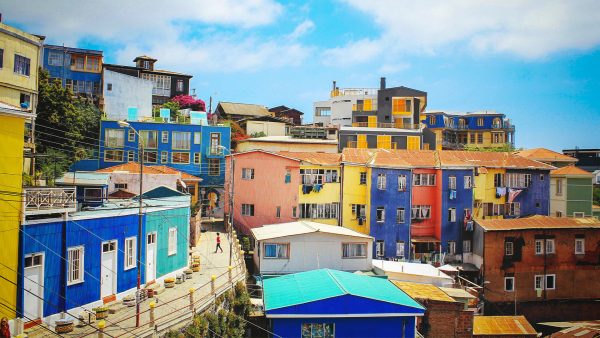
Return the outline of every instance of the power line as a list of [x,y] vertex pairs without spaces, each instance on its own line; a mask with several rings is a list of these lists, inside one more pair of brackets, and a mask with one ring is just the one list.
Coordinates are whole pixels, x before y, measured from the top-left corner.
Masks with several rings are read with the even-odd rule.
[[[36,323],[36,326],[40,326],[41,327],[45,330],[50,332],[55,335],[60,337],[64,337],[63,336],[54,331],[53,331],[46,327],[41,323]],[[0,300],[0,304],[11,311],[15,311],[16,313],[16,309],[13,308],[1,301]],[[34,323],[35,319],[29,318],[27,315],[26,317],[23,313],[23,317],[29,321]]]

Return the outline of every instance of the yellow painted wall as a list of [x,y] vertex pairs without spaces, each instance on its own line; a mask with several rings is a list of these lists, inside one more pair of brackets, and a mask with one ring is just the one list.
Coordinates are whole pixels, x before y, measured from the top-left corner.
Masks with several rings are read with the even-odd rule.
[[407,136],[407,149],[410,150],[420,150],[420,137],[418,136]]
[[[298,204],[310,203],[321,204],[340,203],[340,187],[341,183],[324,183],[322,189],[318,192],[313,191],[308,194],[303,194],[302,189],[302,184],[299,184],[298,189]],[[307,165],[301,165],[299,169],[309,169],[338,170],[338,182],[340,179],[341,170],[339,166],[329,166]],[[338,225],[338,219],[304,219],[307,220],[333,225]],[[340,211],[341,207],[338,207],[338,218]]]
[[[474,197],[474,207],[473,214],[474,218],[481,219],[483,215],[483,210],[482,203],[505,204],[507,199],[506,195],[496,199],[496,189],[494,186],[494,174],[499,173],[506,174],[506,169],[490,168],[486,168],[487,173],[481,173],[477,176],[474,177],[474,185],[473,189]],[[486,216],[486,219],[499,218],[503,218],[503,216]]]
[[[505,142],[496,143],[492,143],[492,133],[488,131],[483,131],[485,132],[470,132],[468,134],[467,143],[470,145],[481,147],[487,147],[487,148],[504,146]],[[481,143],[477,143],[477,135],[478,133],[482,133],[483,135],[483,142]],[[475,143],[471,142],[471,134],[475,134]],[[504,141],[506,141],[506,137],[504,134]]]
[[[0,70],[0,101],[16,106],[20,105],[20,92],[32,94],[37,92],[38,73],[39,63],[40,46],[27,42],[10,35],[0,32],[0,49],[3,49],[3,66]],[[14,62],[15,54],[21,55],[30,59],[30,76],[25,76],[14,73]],[[40,43],[41,40],[37,37],[1,23],[0,28],[19,35],[26,38]]]
[[[12,308],[16,308],[17,289],[15,284],[17,283],[19,228],[22,204],[20,196],[11,196],[11,193],[22,194],[23,149],[24,143],[24,118],[4,115],[0,113],[0,157],[0,190],[4,191],[0,200],[0,230],[2,241],[0,248],[0,275],[9,280],[0,279],[0,300]],[[0,306],[0,317],[14,318],[16,313]]]
[[[344,170],[343,205],[342,226],[364,234],[369,234],[369,210],[368,206],[370,186],[370,169],[365,166],[345,165]],[[352,212],[352,204],[362,204],[367,205],[366,212],[366,221],[361,225],[358,224],[358,220],[354,219]],[[360,172],[367,172],[367,184],[363,185],[360,184]]]

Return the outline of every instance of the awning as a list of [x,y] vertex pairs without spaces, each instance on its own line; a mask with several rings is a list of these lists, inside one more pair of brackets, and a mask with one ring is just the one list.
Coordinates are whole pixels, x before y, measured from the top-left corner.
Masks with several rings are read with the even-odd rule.
[[477,272],[481,271],[473,264],[469,263],[462,263],[457,267],[459,271],[472,272]]
[[449,272],[458,272],[458,269],[455,267],[449,264],[446,264],[438,268],[439,270]]
[[411,238],[411,242],[416,243],[429,243],[433,242],[434,243],[438,243],[441,241],[436,238],[431,236],[416,236]]

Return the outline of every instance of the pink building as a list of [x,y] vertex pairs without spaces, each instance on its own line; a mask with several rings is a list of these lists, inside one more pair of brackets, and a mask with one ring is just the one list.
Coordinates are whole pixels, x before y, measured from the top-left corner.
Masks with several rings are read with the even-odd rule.
[[[298,215],[297,207],[298,203],[299,169],[300,160],[261,150],[253,150],[247,152],[232,154],[235,159],[234,224],[235,228],[246,234],[250,234],[250,229],[268,224],[291,222],[296,220]],[[231,156],[228,156],[226,162],[225,190],[224,197],[225,213],[229,215],[229,197],[231,178]]]

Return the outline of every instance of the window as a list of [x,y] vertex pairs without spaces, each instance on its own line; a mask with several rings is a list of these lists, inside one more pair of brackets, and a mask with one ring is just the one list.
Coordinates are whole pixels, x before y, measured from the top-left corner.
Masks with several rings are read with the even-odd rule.
[[5,50],[1,49],[0,50],[0,69],[3,68],[3,51]]
[[324,169],[300,169],[300,176],[302,184],[307,185],[322,184],[324,183],[325,171]]
[[143,144],[146,149],[153,149],[157,148],[158,142],[157,143],[158,132],[156,131],[142,130],[143,131],[139,131],[140,137]]
[[281,218],[281,208],[282,207],[278,206],[276,208],[276,218]]
[[58,52],[49,52],[48,57],[48,64],[51,66],[62,66],[63,64],[63,54]]
[[464,189],[471,189],[472,187],[472,177],[470,176],[464,176]]
[[242,171],[242,179],[250,180],[254,179],[254,169],[252,168],[243,168]]
[[292,208],[292,216],[293,218],[297,218],[297,208],[298,207],[294,206]]
[[201,144],[201,132],[194,132],[194,144]]
[[198,153],[194,153],[193,156],[194,154],[194,164],[200,164],[201,160],[201,156],[200,155],[202,154]]
[[546,239],[546,253],[549,254],[554,254],[555,252],[555,240],[553,239]]
[[[352,214],[354,217],[354,219],[358,219],[362,221],[364,221],[366,218],[366,205],[356,204],[352,204]],[[360,223],[359,221],[359,225],[363,225]]]
[[514,285],[515,280],[514,277],[505,277],[504,280],[504,290],[510,292],[514,291],[515,289],[515,283]]
[[14,61],[14,73],[21,75],[28,76],[30,75],[30,59],[20,55],[15,54]]
[[429,219],[431,216],[431,206],[429,205],[415,205],[411,207],[411,219]]
[[264,258],[287,259],[289,258],[289,244],[271,243],[265,243],[264,246]]
[[367,181],[367,173],[365,172],[361,172],[360,175],[360,184],[362,185],[366,185]]
[[470,253],[471,251],[471,240],[463,240],[463,249],[462,247],[463,253]]
[[493,216],[500,216],[504,215],[505,211],[505,205],[503,204],[493,204]]
[[245,216],[254,216],[254,205],[252,204],[242,204],[242,215]]
[[222,154],[222,150],[223,149],[219,148],[221,144],[221,134],[219,133],[210,133],[210,153],[213,154]]
[[575,254],[585,254],[585,239],[583,238],[576,238],[575,241]]
[[177,253],[177,228],[173,227],[169,228],[168,247],[168,256],[173,255]]
[[168,143],[168,139],[169,133],[168,131],[162,131],[161,134],[161,142],[164,143]]
[[325,183],[338,183],[338,171],[336,170],[331,170],[327,169],[329,170],[325,170]]
[[386,188],[386,175],[384,174],[378,174],[377,179],[377,188],[380,190],[385,190]]
[[484,124],[484,118],[480,117],[478,118],[477,119],[477,126],[483,126]]
[[505,242],[505,255],[508,256],[512,256],[514,253],[514,245],[512,241],[509,241]]
[[72,285],[78,283],[84,282],[84,246],[79,246],[75,247],[68,248],[68,280],[67,285]]
[[190,153],[186,152],[172,152],[171,155],[171,162],[175,164],[189,164],[190,162]]
[[545,177],[545,175],[544,174],[540,174],[540,181],[544,181]]
[[124,147],[124,130],[120,129],[105,129],[105,147],[114,148],[120,148]]
[[376,220],[378,223],[382,223],[385,222],[385,208],[383,207],[377,207],[376,210]]
[[331,108],[329,107],[316,107],[315,110],[315,116],[330,116],[331,114]]
[[456,190],[456,177],[454,176],[449,176],[448,179],[448,183],[449,189]]
[[338,216],[338,209],[339,205],[338,203],[324,204],[312,204],[300,204],[300,218],[319,219],[336,219]]
[[43,258],[42,254],[32,254],[25,257],[24,266],[26,268],[28,267],[41,266],[43,262]]
[[585,217],[585,213],[583,212],[573,212],[573,217],[577,218],[581,218]]
[[396,217],[396,223],[405,223],[405,209],[403,208],[397,208]]
[[448,254],[452,255],[456,254],[456,242],[454,241],[448,241]]
[[23,107],[29,108],[30,104],[31,98],[29,94],[21,93],[20,96],[20,106]]
[[219,176],[220,174],[220,159],[216,159],[210,158],[212,159],[208,159],[208,168],[209,176]]
[[555,289],[555,276],[554,274],[550,274],[545,276],[545,288],[550,290]]
[[168,152],[166,151],[161,151],[161,163],[168,163]]
[[520,216],[520,203],[516,202],[512,202],[514,203],[507,203],[506,206],[506,214],[509,216]]
[[286,169],[286,172],[284,177],[284,181],[286,184],[291,183],[291,171],[290,169]]
[[431,125],[435,125],[436,123],[436,117],[434,114],[433,116],[429,116],[429,124]]
[[127,135],[128,141],[129,142],[135,142],[135,132],[134,130],[130,128],[128,131],[128,137]]
[[504,187],[504,175],[501,173],[498,173],[494,174],[494,187]]
[[128,188],[128,184],[126,183],[115,183],[114,185],[115,189],[126,189]]
[[367,248],[367,244],[365,243],[342,243],[342,258],[363,258],[367,257],[366,252]]
[[183,92],[184,88],[184,84],[183,80],[179,79],[177,79],[176,84],[176,91],[181,92]]
[[406,191],[406,175],[399,175],[398,178],[398,191]]
[[153,74],[141,73],[141,78],[152,81],[153,83],[153,95],[164,96],[170,96],[171,84],[171,76]]
[[146,60],[144,61],[143,62],[143,68],[146,69],[150,69],[150,62]]
[[413,174],[413,185],[416,186],[435,186],[436,184],[436,175],[434,174]]
[[189,132],[172,132],[172,149],[183,150],[188,150],[190,149],[191,141],[191,133]]
[[107,83],[107,91],[112,91],[113,85],[112,83]]
[[498,144],[499,143],[503,143],[504,141],[504,134],[502,133],[492,133],[492,143]]
[[118,150],[106,149],[104,155],[104,161],[109,162],[123,162],[123,158],[124,154],[123,150]]
[[451,222],[456,222],[456,209],[454,208],[449,208],[448,211],[448,221]]
[[473,144],[475,143],[475,139],[476,133],[472,133],[468,134],[470,135],[470,141],[469,143]]
[[302,325],[301,338],[335,338],[335,323],[303,323]]
[[143,154],[143,162],[146,163],[157,163],[157,161],[158,153],[155,151],[145,151]]
[[405,255],[405,242],[403,241],[398,241],[396,247],[396,256],[403,259]]
[[134,162],[135,160],[135,152],[133,151],[127,151],[127,161],[130,162]]
[[127,270],[135,267],[136,265],[136,257],[137,253],[136,248],[136,237],[130,237],[125,239],[125,270]]
[[531,186],[532,182],[531,174],[523,174],[511,173],[507,173],[505,177],[506,181],[506,183],[505,181],[507,187],[518,188],[528,188]]
[[101,202],[104,196],[104,192],[103,188],[84,188],[84,200],[87,202]]
[[91,71],[98,71],[99,69],[99,59],[96,57],[88,57],[87,59],[86,70]]
[[385,248],[384,241],[382,240],[377,240],[376,243],[376,256],[379,257],[383,257],[385,254]]
[[478,144],[482,144],[483,142],[483,133],[477,133],[477,142]]
[[539,239],[537,240],[535,240],[535,247],[534,245],[535,253],[536,255],[543,254],[544,252],[543,244],[543,240]]
[[534,289],[537,290],[543,290],[544,288],[544,276],[542,275],[535,275],[534,278]]

